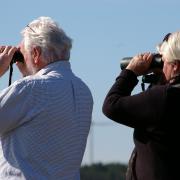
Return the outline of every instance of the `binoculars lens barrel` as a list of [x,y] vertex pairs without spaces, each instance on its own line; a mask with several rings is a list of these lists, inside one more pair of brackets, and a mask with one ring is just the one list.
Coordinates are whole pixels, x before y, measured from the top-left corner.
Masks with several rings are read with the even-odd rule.
[[[154,54],[153,57],[151,65],[150,64],[150,69],[157,68],[162,69],[163,68],[163,64],[162,57],[160,54]],[[129,64],[133,57],[127,57],[123,58],[120,62],[120,66],[121,70],[125,69],[128,65]]]

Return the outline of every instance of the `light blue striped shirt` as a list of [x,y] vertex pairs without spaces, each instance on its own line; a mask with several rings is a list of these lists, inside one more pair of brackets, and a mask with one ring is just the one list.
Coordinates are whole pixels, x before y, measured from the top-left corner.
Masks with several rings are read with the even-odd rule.
[[93,103],[91,92],[84,82],[73,74],[71,70],[70,63],[67,61],[57,61],[47,66],[34,75],[28,76],[15,82],[9,87],[0,92],[0,180],[79,180],[80,178],[79,171],[85,149],[91,122]]

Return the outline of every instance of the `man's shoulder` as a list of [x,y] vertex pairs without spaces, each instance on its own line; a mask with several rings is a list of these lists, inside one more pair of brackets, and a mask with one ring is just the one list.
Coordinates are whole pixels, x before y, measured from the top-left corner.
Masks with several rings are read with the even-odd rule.
[[19,90],[20,89],[29,89],[34,87],[38,85],[39,83],[37,82],[42,81],[38,78],[33,77],[35,76],[27,76],[25,77],[20,79],[15,81],[15,82],[11,84],[10,88],[14,88]]

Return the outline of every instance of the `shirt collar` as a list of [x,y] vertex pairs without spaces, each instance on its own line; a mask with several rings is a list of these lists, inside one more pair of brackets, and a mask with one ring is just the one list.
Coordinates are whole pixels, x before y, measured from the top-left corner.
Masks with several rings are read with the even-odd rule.
[[36,75],[43,75],[48,73],[53,70],[62,70],[69,69],[69,70],[71,69],[70,62],[66,60],[62,61],[62,60],[60,61],[56,61],[49,64],[37,72]]

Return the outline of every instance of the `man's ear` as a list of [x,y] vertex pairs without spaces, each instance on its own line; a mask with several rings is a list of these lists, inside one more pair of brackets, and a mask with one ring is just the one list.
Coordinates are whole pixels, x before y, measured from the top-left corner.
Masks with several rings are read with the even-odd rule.
[[41,48],[39,47],[34,47],[32,53],[33,61],[35,65],[39,64],[41,53]]

